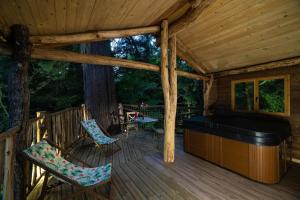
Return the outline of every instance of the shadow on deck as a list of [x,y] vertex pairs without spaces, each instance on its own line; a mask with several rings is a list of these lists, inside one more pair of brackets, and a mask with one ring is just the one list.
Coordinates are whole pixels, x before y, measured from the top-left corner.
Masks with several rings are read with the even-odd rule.
[[[212,164],[208,162],[183,152],[182,147],[182,137],[178,136],[176,139],[176,156],[174,164],[164,164],[161,150],[157,150],[157,144],[153,142],[152,132],[138,132],[136,135],[132,134],[129,138],[122,140],[121,144],[122,150],[114,154],[113,159],[113,169],[112,178],[113,182],[112,186],[111,199],[180,199],[271,199],[282,199],[286,200],[293,199],[300,199],[300,165],[294,164],[286,175],[279,184],[273,185],[265,185],[255,182]],[[105,159],[103,154],[97,149],[92,146],[75,149],[74,154],[89,163],[95,166],[108,162],[111,158]],[[61,200],[75,189],[70,186],[65,185],[55,189],[46,199],[49,200]],[[83,195],[82,197],[74,198],[80,200],[92,199],[91,197]],[[32,200],[36,196],[37,190],[33,193]]]

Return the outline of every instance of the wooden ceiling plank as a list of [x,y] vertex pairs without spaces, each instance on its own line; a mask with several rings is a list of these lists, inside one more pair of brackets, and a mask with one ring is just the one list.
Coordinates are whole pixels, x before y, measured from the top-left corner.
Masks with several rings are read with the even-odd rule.
[[[300,25],[299,21],[300,17],[299,9],[300,3],[295,1],[275,1],[277,0],[262,1],[255,4],[252,2],[248,1],[243,4],[237,9],[233,6],[239,1],[226,1],[220,0],[208,9],[201,16],[192,26],[178,33],[178,37],[183,41],[186,47],[192,51],[194,56],[198,58],[209,70],[209,72],[215,72],[228,69],[239,68],[246,65],[253,65],[258,63],[262,63],[298,56],[300,55],[300,45],[299,36]],[[219,6],[222,2],[226,2],[226,11],[221,7],[218,11],[215,6]],[[228,18],[229,14],[234,14],[234,16]],[[233,8],[228,10],[228,6]]]
[[177,1],[170,7],[165,11],[158,17],[150,23],[153,25],[159,24],[162,20],[167,19],[177,11],[182,8],[182,7],[186,5],[186,0],[179,0]]
[[29,29],[35,31],[33,32],[37,32],[37,25],[31,11],[31,8],[29,6],[27,1],[20,1],[14,0],[14,2],[15,4],[20,17],[22,18],[22,22],[24,22]]
[[203,11],[216,0],[203,0],[201,4],[196,7],[192,7],[180,18],[171,24],[170,27],[169,33],[170,37],[175,34],[183,30],[191,24],[196,21]]
[[[221,33],[224,28],[230,24],[237,21],[242,18],[237,14],[240,12],[250,13],[247,11],[250,7],[244,6],[252,3],[246,2],[242,5],[238,0],[237,4],[236,1],[227,1],[223,2],[218,0],[214,5],[209,7],[201,16],[201,18],[198,18],[194,24],[193,23],[193,28],[188,29],[188,31],[181,31],[178,36],[183,40],[184,40],[187,45],[193,45],[206,40],[211,41],[211,37],[215,36],[217,34]],[[198,38],[202,38],[199,42]]]
[[[249,37],[239,39],[231,42],[226,45],[219,46],[207,48],[200,48],[195,51],[199,52],[203,52],[201,54],[208,60],[220,60],[225,59],[230,60],[233,58],[230,56],[236,56],[241,57],[238,59],[249,59],[254,56],[260,56],[265,57],[266,62],[268,56],[271,55],[275,57],[275,54],[282,53],[281,57],[276,56],[277,60],[282,58],[282,56],[287,55],[283,58],[292,57],[300,55],[300,41],[297,41],[297,37],[298,39],[300,34],[300,28],[297,32],[294,27],[299,26],[300,20],[292,22],[292,20],[287,24],[281,26],[285,26],[284,29],[271,29],[263,31],[259,31],[251,36],[252,40],[249,40]],[[289,56],[289,52],[294,52],[294,56]],[[239,55],[235,55],[237,51]],[[257,42],[251,42],[255,40]],[[255,58],[254,60],[251,62],[255,62]],[[287,37],[286,35],[290,35]],[[237,60],[234,61],[237,62]]]
[[97,0],[85,0],[84,2],[82,1],[80,2],[80,6],[78,6],[77,14],[78,14],[77,19],[79,19],[79,29],[82,30],[89,30],[88,27],[90,18],[94,8],[95,2]]
[[[222,45],[227,46],[228,41],[232,41],[249,36],[260,34],[259,32],[260,30],[267,31],[268,35],[274,33],[274,30],[269,29],[278,29],[278,30],[283,29],[282,25],[295,17],[299,16],[299,12],[297,13],[296,11],[288,13],[288,17],[284,17],[284,12],[288,11],[288,8],[285,9],[280,9],[276,12],[274,11],[268,15],[268,18],[264,15],[260,15],[255,18],[251,18],[251,13],[253,17],[254,12],[258,12],[261,10],[252,10],[252,12],[248,11],[242,17],[238,15],[238,17],[231,20],[227,20],[223,23],[222,28],[218,29],[210,30],[208,28],[206,33],[214,33],[210,35],[201,37],[204,39],[198,40],[197,41],[197,37],[193,37],[193,33],[188,34],[185,38],[184,36],[183,39],[187,45],[190,49],[195,50],[201,45],[201,48],[205,49],[209,49],[214,46],[218,46]],[[262,7],[262,10],[266,9],[266,7]],[[199,33],[204,32],[199,30]],[[280,29],[277,28],[280,26]],[[201,38],[199,35],[198,38]]]
[[117,38],[121,37],[125,37],[135,35],[145,34],[150,33],[155,33],[160,31],[160,27],[158,26],[151,26],[149,27],[144,27],[128,29],[121,30],[101,31],[86,33],[70,34],[64,35],[60,35],[38,36],[31,36],[30,39],[33,45],[38,46],[42,45],[67,44],[76,44],[90,42],[100,41]]
[[77,24],[78,22],[76,18],[78,5],[78,0],[67,0],[67,4],[66,27],[67,32],[70,33],[76,32],[80,31],[77,26],[79,24]]
[[285,59],[277,61],[270,62],[257,65],[247,66],[242,68],[230,70],[228,70],[220,72],[212,73],[214,76],[215,77],[220,77],[234,75],[244,73],[246,73],[260,71],[277,68],[284,67],[286,67],[298,65],[300,64],[300,57],[295,57],[293,58]]
[[199,64],[197,60],[193,58],[192,54],[185,48],[179,39],[177,39],[177,55],[182,59],[187,62],[187,64],[193,68],[198,72],[205,74],[207,71],[207,69],[201,64]]
[[[28,5],[30,6],[32,11],[33,17],[36,21],[37,27],[39,31],[38,34],[48,34],[52,32],[56,32],[56,28],[55,11],[54,1],[52,0],[50,1],[28,1]],[[30,29],[30,33],[34,32],[36,35],[35,31]],[[25,21],[21,24],[26,25]],[[41,8],[48,8],[46,9],[39,9]],[[52,13],[53,15],[50,14]]]
[[60,1],[55,1],[55,13],[56,23],[57,27],[56,28],[58,32],[59,33],[63,33],[67,32],[66,28],[67,20],[66,22],[67,8],[67,4],[66,0],[58,0]]
[[5,32],[7,35],[10,30],[10,24],[17,24],[21,22],[22,20],[22,19],[20,15],[18,15],[15,2],[13,1],[0,1],[0,15],[2,16],[2,20],[6,26],[2,31],[6,31]]
[[[157,24],[157,25],[161,23],[161,20],[157,21],[157,23],[153,23],[155,20],[152,19],[158,19],[158,16],[162,16],[167,11],[172,9],[172,6],[174,6],[174,0],[160,1],[163,2],[159,5],[160,4],[156,4],[156,0],[154,0],[151,4],[147,9],[152,10],[150,9],[155,10],[149,15],[145,15],[143,21],[143,23],[149,23],[149,19],[151,19],[150,24],[147,25],[153,25]],[[179,0],[180,1],[179,2],[183,2],[186,3],[185,1],[181,0]],[[176,3],[178,3],[178,2],[178,0],[176,0],[175,4]],[[164,19],[168,19],[166,18],[161,18]],[[170,14],[171,16],[171,13]]]

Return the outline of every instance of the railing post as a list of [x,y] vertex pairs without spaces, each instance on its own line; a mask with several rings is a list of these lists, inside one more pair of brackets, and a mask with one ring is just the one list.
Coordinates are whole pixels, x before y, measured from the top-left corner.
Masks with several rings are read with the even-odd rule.
[[46,136],[47,136],[48,129],[46,121],[46,117],[47,113],[46,111],[38,111],[40,112],[36,112],[36,117],[38,118],[42,118],[36,121],[37,125],[36,123],[37,129],[36,135],[37,139],[37,143],[38,142]]
[[15,150],[16,152],[15,143],[15,134],[11,135],[5,139],[5,159],[4,164],[5,168],[4,169],[4,177],[3,196],[3,200],[13,200],[14,198],[14,188],[13,190],[14,184],[14,168]]

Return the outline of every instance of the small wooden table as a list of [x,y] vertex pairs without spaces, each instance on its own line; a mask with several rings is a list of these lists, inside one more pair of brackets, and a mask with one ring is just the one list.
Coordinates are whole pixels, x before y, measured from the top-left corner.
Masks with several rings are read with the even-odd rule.
[[137,123],[145,124],[150,123],[158,122],[158,119],[149,117],[138,117],[136,120]]

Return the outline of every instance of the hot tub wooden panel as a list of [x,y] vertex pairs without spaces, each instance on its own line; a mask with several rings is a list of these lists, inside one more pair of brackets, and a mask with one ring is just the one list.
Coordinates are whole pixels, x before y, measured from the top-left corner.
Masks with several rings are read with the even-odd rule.
[[223,158],[222,162],[222,166],[226,168],[236,172],[243,175],[248,176],[249,172],[249,146],[247,143],[243,143],[238,141],[236,141],[229,139],[221,138],[222,144],[222,158]]
[[280,174],[279,153],[279,146],[261,146],[250,144],[249,145],[249,177],[260,182],[272,184],[273,183],[277,183],[280,179]]
[[189,129],[185,129],[184,137],[185,141],[185,151],[192,154],[207,160],[230,170],[238,173],[256,181],[268,184],[273,184],[279,182],[280,178],[280,171],[279,146],[266,146],[251,144],[239,141],[229,139],[218,136]]

